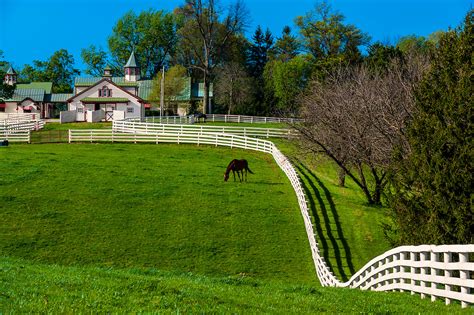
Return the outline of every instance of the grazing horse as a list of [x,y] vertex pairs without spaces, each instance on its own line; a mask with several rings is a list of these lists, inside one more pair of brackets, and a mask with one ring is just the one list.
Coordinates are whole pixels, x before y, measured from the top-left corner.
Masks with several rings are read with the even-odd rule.
[[[235,174],[236,171],[240,181],[241,183],[243,180],[247,181],[247,172],[250,172],[251,174],[255,174],[249,169],[247,160],[243,159],[241,160],[233,159],[229,164],[224,175],[224,181],[226,181],[229,179],[229,175],[230,171],[232,171],[234,176],[234,181],[236,181]],[[239,175],[242,174],[242,177]]]
[[206,114],[200,113],[199,112],[194,114],[194,117],[198,123],[204,121],[202,122],[206,122],[207,117]]

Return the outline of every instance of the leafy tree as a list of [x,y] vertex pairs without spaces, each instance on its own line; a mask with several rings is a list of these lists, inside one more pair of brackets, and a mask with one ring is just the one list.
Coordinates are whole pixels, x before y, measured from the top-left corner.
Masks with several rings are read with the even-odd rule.
[[47,81],[53,83],[52,91],[55,93],[68,93],[72,92],[72,88],[74,77],[80,74],[80,71],[74,68],[74,57],[65,49],[59,49],[46,61],[33,60],[33,66],[29,65],[25,65],[21,72],[21,75],[24,81],[32,82],[35,81]]
[[239,0],[229,7],[225,16],[221,16],[221,12],[218,9],[218,0],[186,0],[185,4],[177,13],[182,17],[183,25],[179,31],[181,41],[180,46],[180,51],[186,55],[187,66],[196,69],[200,71],[204,82],[203,113],[208,112],[210,82],[213,78],[215,68],[222,62],[222,57],[232,41],[232,38],[241,34],[244,28],[247,16],[247,12],[243,3]]
[[87,66],[85,73],[92,76],[100,76],[104,73],[104,69],[107,65],[108,61],[107,53],[101,48],[97,48],[94,44],[85,49],[82,49],[81,54],[83,61]]
[[415,53],[428,54],[432,46],[426,38],[422,36],[413,35],[409,35],[403,37],[398,40],[396,47],[405,54],[410,53]]
[[300,29],[304,48],[315,58],[318,68],[323,69],[332,69],[341,63],[352,64],[361,62],[362,56],[358,46],[363,46],[368,44],[370,37],[355,26],[350,24],[344,24],[344,16],[339,13],[332,13],[328,2],[324,1],[316,5],[314,11],[310,11],[304,16],[297,17],[295,23]]
[[266,81],[269,89],[274,91],[274,95],[277,101],[277,110],[282,113],[294,116],[298,114],[299,105],[297,99],[298,95],[304,90],[310,80],[312,67],[311,57],[300,55],[286,62],[275,60],[268,63],[265,72]]
[[391,197],[391,206],[394,223],[392,230],[387,230],[395,244],[472,244],[474,240],[474,224],[472,206],[472,189],[474,181],[473,148],[474,121],[473,108],[473,58],[474,28],[473,24],[474,10],[469,10],[462,28],[446,33],[442,36],[438,47],[435,51],[431,69],[416,92],[415,114],[409,124],[407,130],[409,149],[399,154],[399,161],[394,168],[391,180],[394,193]]
[[136,58],[141,67],[143,76],[153,77],[159,72],[168,57],[175,52],[177,41],[177,22],[173,14],[162,11],[156,11],[150,10],[142,12],[137,16],[133,11],[128,12],[117,22],[113,29],[113,33],[108,39],[109,50],[113,59],[115,70],[121,72],[132,51],[135,51]]
[[276,41],[271,54],[273,59],[276,59],[285,62],[290,60],[298,55],[300,50],[300,45],[296,36],[291,35],[291,29],[289,26],[285,26],[282,32],[282,36]]
[[237,63],[229,63],[217,70],[216,83],[214,90],[215,97],[217,102],[225,106],[229,115],[236,112],[241,113],[245,112],[243,105],[248,104],[253,99],[252,94],[253,87],[251,78],[248,77],[244,68]]
[[[178,98],[183,92],[186,86],[187,82],[187,73],[186,68],[180,65],[176,65],[169,68],[169,70],[165,72],[164,93],[164,97],[166,109],[175,111]],[[150,100],[154,102],[158,102],[161,98],[161,86],[162,72],[159,72],[153,80],[152,89],[150,96]]]

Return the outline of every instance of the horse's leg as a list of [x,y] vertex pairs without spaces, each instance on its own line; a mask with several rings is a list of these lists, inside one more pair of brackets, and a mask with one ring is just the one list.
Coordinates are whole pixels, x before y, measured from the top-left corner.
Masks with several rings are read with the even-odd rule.
[[232,170],[234,178],[234,183],[236,181],[235,172],[235,170]]
[[[242,182],[241,173],[243,171],[237,171],[237,172],[240,182]],[[243,173],[242,176],[243,178]]]

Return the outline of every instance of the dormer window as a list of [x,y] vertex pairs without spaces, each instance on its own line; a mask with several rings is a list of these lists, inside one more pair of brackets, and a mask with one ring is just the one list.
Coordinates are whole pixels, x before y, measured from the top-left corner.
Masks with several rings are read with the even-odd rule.
[[111,97],[112,95],[112,90],[107,88],[107,86],[103,86],[100,90],[99,88],[99,97]]

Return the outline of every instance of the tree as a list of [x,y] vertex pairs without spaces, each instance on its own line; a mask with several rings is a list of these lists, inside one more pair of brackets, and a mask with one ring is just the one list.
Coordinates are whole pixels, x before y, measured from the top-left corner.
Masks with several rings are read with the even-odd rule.
[[248,53],[247,64],[249,74],[255,78],[260,78],[262,77],[265,66],[268,61],[268,56],[269,52],[273,45],[273,37],[268,27],[264,34],[259,24],[252,38],[253,42],[250,44]]
[[218,9],[218,0],[187,0],[185,4],[178,12],[183,18],[183,26],[179,31],[181,41],[180,50],[187,55],[188,66],[200,71],[204,82],[203,113],[208,112],[209,96],[209,91],[210,83],[214,74],[214,70],[221,62],[221,56],[228,46],[233,37],[240,34],[243,30],[246,22],[247,12],[243,3],[239,0],[232,5],[228,7],[227,13],[223,19],[221,13]]
[[225,106],[229,115],[236,111],[245,112],[245,110],[242,106],[249,103],[253,99],[252,90],[253,90],[252,81],[247,75],[243,67],[236,63],[229,63],[217,70],[216,82],[214,91],[215,97],[217,102]]
[[102,76],[104,72],[104,68],[106,67],[108,62],[107,53],[101,48],[97,48],[93,45],[92,45],[85,49],[82,49],[81,54],[83,61],[87,66],[85,73],[92,76]]
[[315,153],[323,153],[333,160],[362,190],[369,204],[380,204],[383,190],[387,182],[386,177],[394,149],[405,146],[404,139],[405,122],[412,113],[413,92],[427,66],[426,60],[410,59],[403,63],[395,59],[386,72],[374,72],[366,65],[340,67],[337,71],[329,74],[324,81],[313,81],[302,97],[302,101],[304,123],[295,126],[300,130],[304,144]]
[[24,81],[49,81],[53,83],[52,91],[55,93],[68,93],[72,92],[72,88],[74,77],[80,74],[80,71],[74,68],[74,57],[65,49],[59,49],[46,61],[33,60],[33,66],[29,65],[25,65],[21,72],[21,75]]
[[[176,105],[186,86],[187,82],[187,72],[185,67],[179,65],[171,66],[169,70],[165,72],[164,93],[164,98],[167,109],[175,111],[175,105]],[[153,80],[152,89],[150,96],[150,100],[156,102],[161,99],[161,84],[162,74],[160,71]]]
[[162,11],[156,11],[150,10],[142,12],[137,16],[133,11],[126,13],[116,24],[113,29],[113,33],[108,39],[109,50],[112,56],[113,62],[116,71],[122,71],[124,65],[128,59],[133,50],[141,67],[143,76],[154,77],[160,70],[163,66],[167,58],[175,52],[177,41],[177,22],[173,14]]
[[298,55],[300,50],[300,45],[296,36],[291,35],[291,28],[288,26],[284,26],[281,37],[277,39],[271,53],[272,59],[276,59],[281,61],[286,62],[292,59]]
[[474,224],[472,206],[472,186],[474,182],[473,151],[473,120],[473,58],[474,28],[473,23],[474,11],[470,9],[461,28],[446,33],[442,36],[438,47],[435,51],[431,69],[416,91],[415,113],[407,126],[408,150],[400,151],[398,163],[394,165],[391,180],[392,187],[391,206],[394,224],[391,231],[387,230],[395,244],[472,244],[474,240]]
[[265,76],[267,87],[267,89],[273,91],[275,97],[277,102],[277,110],[281,113],[293,116],[298,115],[299,107],[297,99],[298,97],[306,87],[310,79],[312,70],[312,65],[311,58],[307,56],[302,55],[294,58],[286,62],[275,60],[268,63],[265,72]]
[[326,69],[336,67],[341,63],[346,63],[353,64],[361,61],[362,56],[359,50],[359,46],[363,46],[368,44],[370,37],[353,25],[349,24],[343,24],[344,16],[339,13],[332,13],[329,4],[325,1],[316,5],[314,11],[310,11],[304,16],[297,17],[295,23],[300,29],[304,47],[315,59],[320,68]]
[[389,45],[384,45],[379,42],[377,42],[371,45],[370,45],[368,50],[368,54],[364,61],[372,70],[377,71],[387,71],[394,59],[403,60],[403,52],[399,48]]

